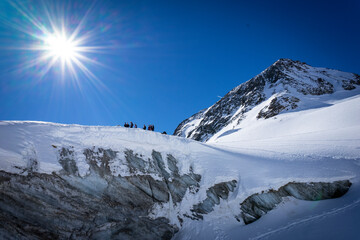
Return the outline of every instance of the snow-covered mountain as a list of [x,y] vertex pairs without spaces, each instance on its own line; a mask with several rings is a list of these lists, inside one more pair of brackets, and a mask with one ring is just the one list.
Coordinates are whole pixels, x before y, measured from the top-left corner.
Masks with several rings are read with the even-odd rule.
[[246,128],[249,122],[262,121],[287,112],[302,111],[314,108],[331,105],[331,101],[340,98],[345,98],[360,93],[355,89],[358,89],[360,84],[360,76],[356,74],[343,72],[332,69],[313,67],[301,62],[288,59],[280,59],[258,75],[250,80],[236,87],[228,93],[221,99],[212,106],[197,113],[182,122],[174,131],[174,135],[181,136],[204,142],[209,141],[213,141],[220,136],[227,135],[238,129]]
[[212,107],[202,111],[180,125],[180,133],[207,142],[205,143],[182,137],[165,135],[155,132],[120,127],[68,125],[42,122],[0,121],[0,239],[263,239],[355,239],[359,236],[360,206],[360,99],[359,76],[328,69],[314,68],[302,63],[281,59],[258,76],[234,89]]

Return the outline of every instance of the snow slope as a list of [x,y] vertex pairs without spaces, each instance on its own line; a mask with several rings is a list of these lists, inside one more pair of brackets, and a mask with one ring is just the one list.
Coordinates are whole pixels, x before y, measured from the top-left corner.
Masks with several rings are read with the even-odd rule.
[[[218,135],[213,141],[206,144],[179,137],[162,135],[159,133],[120,127],[86,126],[36,122],[4,121],[0,122],[0,170],[25,175],[34,158],[39,162],[33,170],[37,172],[49,173],[61,171],[57,153],[60,147],[73,147],[80,176],[85,177],[89,172],[89,166],[82,153],[85,148],[110,148],[120,153],[110,164],[113,176],[126,176],[145,173],[131,173],[125,163],[124,157],[121,153],[127,148],[150,159],[152,150],[159,151],[162,155],[171,154],[178,159],[181,173],[187,173],[190,167],[198,174],[202,176],[199,190],[195,195],[187,192],[183,200],[177,204],[157,204],[149,215],[154,218],[163,216],[180,227],[180,231],[175,235],[175,239],[222,239],[257,238],[288,239],[292,232],[307,230],[317,231],[309,222],[315,222],[319,228],[328,231],[328,236],[334,233],[352,236],[360,233],[356,227],[349,232],[349,226],[353,226],[358,220],[360,193],[360,153],[360,127],[359,111],[349,111],[360,106],[360,98],[356,96],[344,100],[334,101],[332,105],[307,111],[288,113],[269,121],[258,121],[253,126],[250,122],[247,130],[237,129],[229,134]],[[286,202],[257,221],[248,225],[236,221],[235,216],[240,213],[240,203],[249,196],[271,188],[276,189],[289,182],[329,182],[348,179],[353,183],[351,191],[342,198],[315,202],[308,202],[289,198]],[[227,200],[221,200],[213,212],[204,215],[204,220],[194,220],[184,216],[192,214],[191,208],[206,198],[206,190],[218,183],[235,180],[238,184]],[[337,224],[340,229],[327,229],[326,224],[333,223],[338,216],[346,220]],[[184,219],[181,226],[178,216]],[[331,119],[326,124],[323,119]],[[160,179],[155,174],[153,179]]]
[[246,82],[241,84],[233,89],[212,106],[197,113],[180,123],[174,132],[174,135],[181,136],[204,142],[213,141],[220,136],[227,135],[240,128],[245,129],[250,124],[257,121],[269,120],[273,117],[296,111],[305,111],[332,105],[332,101],[337,101],[351,97],[359,94],[360,76],[356,74],[338,71],[331,69],[310,66],[305,63],[288,59],[280,59],[258,75]]
[[[346,98],[333,96],[321,107],[314,108],[304,111],[297,111],[279,115],[270,119],[256,121],[256,109],[249,111],[247,119],[242,123],[243,128],[226,128],[213,136],[207,143],[208,145],[236,153],[251,156],[253,160],[247,166],[258,164],[260,159],[264,159],[264,164],[257,167],[270,172],[253,172],[259,179],[263,178],[268,179],[277,178],[275,169],[282,172],[278,174],[297,176],[305,176],[312,170],[302,168],[307,166],[320,175],[330,171],[328,177],[332,175],[331,171],[336,169],[348,174],[354,183],[351,190],[343,198],[316,202],[311,202],[288,198],[286,202],[282,204],[259,220],[243,227],[239,227],[237,223],[226,214],[233,206],[229,202],[218,207],[216,211],[207,216],[203,222],[187,223],[174,239],[194,239],[193,233],[200,239],[357,239],[359,232],[358,228],[360,221],[360,187],[359,183],[360,149],[360,94]],[[290,170],[282,167],[289,163],[293,164]],[[270,170],[267,164],[272,165]],[[249,180],[242,178],[243,182]]]
[[360,134],[360,91],[354,91],[357,95],[336,100],[336,94],[322,101],[324,107],[310,108],[307,110],[285,113],[269,119],[256,119],[257,110],[256,108],[248,112],[247,117],[243,122],[241,126],[228,126],[213,136],[207,143],[243,149],[267,151],[276,151],[290,154],[294,154],[293,158],[297,156],[301,158],[304,155],[312,155],[333,158],[344,158],[355,159],[360,157],[360,150],[359,146]]

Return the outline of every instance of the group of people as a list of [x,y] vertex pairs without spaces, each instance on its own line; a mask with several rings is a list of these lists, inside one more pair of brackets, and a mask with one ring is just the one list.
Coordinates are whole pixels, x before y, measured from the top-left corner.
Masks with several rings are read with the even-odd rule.
[[[132,122],[130,122],[130,124],[126,122],[124,123],[124,127],[129,128],[137,128],[137,124],[135,124]],[[145,130],[154,131],[155,128],[153,124],[149,125],[148,126],[147,128],[145,124],[144,123],[143,130]],[[167,134],[165,130],[164,132],[161,133],[163,134]]]
[[[129,128],[137,128],[137,124],[135,124],[132,122],[130,122],[130,124],[126,122],[124,123],[124,127]],[[155,127],[154,129],[154,125],[149,125],[147,128],[145,124],[144,123],[143,129],[146,130],[146,129],[150,131],[154,131]]]
[[130,124],[126,122],[124,123],[124,127],[129,128],[129,127],[131,128],[135,127],[133,128],[137,128],[137,124],[134,125],[133,122],[130,122]]

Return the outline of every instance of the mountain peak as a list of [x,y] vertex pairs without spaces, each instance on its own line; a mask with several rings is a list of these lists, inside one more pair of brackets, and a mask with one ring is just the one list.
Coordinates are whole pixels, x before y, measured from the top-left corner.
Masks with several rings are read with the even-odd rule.
[[260,77],[260,81],[265,79],[269,82],[273,82],[272,83],[276,82],[280,79],[282,79],[286,78],[287,73],[296,71],[298,72],[302,72],[307,71],[305,70],[312,66],[310,66],[303,62],[286,58],[281,58],[275,62],[263,71],[260,74],[253,78],[259,80],[258,78]]
[[279,63],[277,62],[284,63],[289,63],[298,62],[300,61],[290,59],[288,58],[282,58],[278,59],[275,63]]
[[277,60],[274,64],[274,65],[277,64],[291,64],[289,65],[294,64],[307,64],[298,60],[294,60],[287,58],[281,58]]
[[302,62],[298,60],[294,60],[287,58],[281,58],[278,60],[270,66],[270,68],[273,67],[287,68],[296,66],[299,67],[306,65],[308,65],[304,62]]
[[303,109],[311,108],[315,97],[321,106],[322,95],[330,95],[342,90],[350,91],[356,89],[360,90],[360,76],[352,73],[348,73],[324,68],[313,67],[302,62],[282,57],[258,75],[234,88],[215,104],[185,120],[176,128],[174,135],[182,136],[200,141],[207,141],[218,132],[242,127],[245,120],[249,118],[254,121],[271,118],[279,114],[291,111],[299,111]]

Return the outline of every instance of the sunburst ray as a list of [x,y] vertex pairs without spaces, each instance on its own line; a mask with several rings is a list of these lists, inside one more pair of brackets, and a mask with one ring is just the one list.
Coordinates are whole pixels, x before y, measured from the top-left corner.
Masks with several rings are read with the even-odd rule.
[[91,4],[77,24],[69,25],[67,19],[71,16],[65,16],[64,12],[60,11],[53,12],[50,5],[43,4],[44,18],[35,17],[38,15],[31,12],[19,1],[9,1],[10,5],[20,13],[26,23],[24,27],[17,23],[8,23],[11,27],[22,32],[31,37],[34,40],[26,46],[22,46],[16,47],[17,49],[30,51],[34,53],[33,58],[20,66],[27,69],[41,66],[40,77],[44,77],[54,68],[60,69],[62,78],[72,79],[77,82],[79,81],[79,72],[93,83],[100,81],[88,67],[91,65],[105,66],[86,54],[98,53],[106,47],[103,46],[88,46],[87,43],[91,42],[94,34],[93,32],[84,30],[86,25],[87,18],[91,13],[95,3]]

